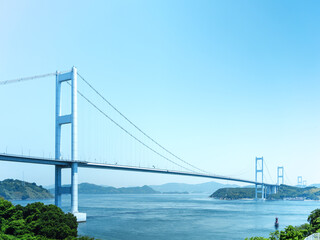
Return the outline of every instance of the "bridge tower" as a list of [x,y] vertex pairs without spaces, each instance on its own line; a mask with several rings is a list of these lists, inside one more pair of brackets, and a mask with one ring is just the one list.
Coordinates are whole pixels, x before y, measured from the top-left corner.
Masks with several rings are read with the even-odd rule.
[[[71,166],[71,187],[62,187],[61,182],[62,167],[55,165],[55,205],[61,208],[61,194],[71,194],[71,211],[77,218],[78,222],[82,221],[86,221],[86,213],[79,213],[78,208],[78,166],[77,159],[78,161],[77,152],[77,70],[74,66],[71,71],[63,74],[56,72],[56,101],[55,134],[55,159],[60,161],[61,157],[61,129],[62,125],[67,124],[71,124]],[[66,115],[61,115],[61,89],[62,83],[67,81],[71,81],[71,113]]]
[[298,176],[297,181],[297,183],[298,187],[302,187],[303,183],[302,178],[302,176]]
[[[278,166],[277,171],[277,185],[284,184],[284,170],[283,166],[281,167]],[[281,182],[280,184],[280,180],[281,178]]]
[[[255,198],[257,201],[258,197],[258,193],[261,193],[261,198],[262,200],[265,199],[264,185],[263,182],[263,157],[260,158],[256,157],[255,162],[255,180],[257,183],[258,179],[259,175],[260,175],[262,184],[260,189],[258,188],[258,184],[255,185]],[[261,162],[261,166],[259,169],[258,166],[258,162]]]
[[303,187],[306,187],[307,185],[307,181],[305,180],[303,180]]

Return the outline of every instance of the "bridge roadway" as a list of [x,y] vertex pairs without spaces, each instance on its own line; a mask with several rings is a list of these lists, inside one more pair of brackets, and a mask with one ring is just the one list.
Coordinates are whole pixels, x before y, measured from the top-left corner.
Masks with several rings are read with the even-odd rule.
[[[259,185],[270,186],[277,186],[276,184],[272,184],[257,182],[249,180],[228,177],[226,176],[206,174],[193,172],[189,172],[170,170],[152,168],[148,168],[135,166],[130,166],[111,164],[97,163],[82,161],[77,161],[79,167],[87,168],[91,168],[106,169],[127,171],[142,172],[154,173],[163,174],[177,175],[197,177],[217,179],[231,181],[240,182]],[[34,157],[17,155],[5,154],[0,154],[0,161],[18,162],[27,163],[62,166],[60,167],[65,168],[70,168],[74,161],[66,160],[59,160],[47,158]]]

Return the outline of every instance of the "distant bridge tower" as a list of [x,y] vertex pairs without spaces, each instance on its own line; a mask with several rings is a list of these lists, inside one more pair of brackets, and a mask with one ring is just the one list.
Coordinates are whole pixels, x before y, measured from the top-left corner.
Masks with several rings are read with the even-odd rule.
[[303,187],[306,187],[307,185],[307,181],[305,180],[303,180]]
[[[258,193],[261,193],[261,199],[263,200],[265,197],[264,189],[263,178],[263,157],[260,158],[256,157],[255,162],[255,182],[259,181],[258,180],[259,174],[261,178],[261,184],[262,182],[261,188],[258,188],[258,186],[256,183],[255,188],[255,198],[257,201],[258,197]],[[261,162],[261,166],[259,169],[258,166],[258,162]]]
[[[284,184],[284,170],[283,165],[282,167],[278,167],[277,170],[277,185]],[[280,180],[281,178],[281,182]]]
[[[56,101],[55,136],[55,159],[60,161],[61,157],[61,126],[65,124],[71,124],[71,158],[72,162],[71,166],[71,187],[61,187],[61,181],[62,167],[55,165],[55,205],[61,208],[61,194],[71,194],[71,212],[76,216],[78,221],[86,221],[86,213],[79,213],[78,208],[78,166],[77,159],[78,161],[77,152],[77,70],[74,66],[71,71],[66,73],[60,74],[58,71],[56,74]],[[61,115],[61,84],[66,81],[71,81],[71,113],[66,115]]]
[[297,183],[298,187],[302,187],[303,183],[302,178],[302,176],[298,176],[297,180],[298,184]]

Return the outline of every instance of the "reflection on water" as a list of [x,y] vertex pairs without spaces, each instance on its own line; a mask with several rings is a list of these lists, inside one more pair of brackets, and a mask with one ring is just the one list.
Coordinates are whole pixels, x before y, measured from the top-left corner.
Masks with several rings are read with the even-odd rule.
[[[166,240],[173,240],[182,239],[186,240],[197,239],[224,239],[235,240],[242,239],[253,236],[262,236],[267,237],[270,231],[274,231],[275,216],[279,218],[279,231],[289,224],[294,225],[299,225],[305,223],[309,213],[316,208],[320,207],[320,203],[316,201],[253,201],[249,200],[237,201],[227,201],[210,199],[207,195],[144,195],[104,194],[102,195],[84,194],[79,196],[79,211],[87,213],[87,223],[79,223],[79,234],[92,236],[100,239],[113,240],[145,240],[149,239]],[[69,196],[63,196],[62,204],[65,211],[69,211],[70,201]],[[24,205],[31,201],[14,201],[15,204],[19,203]],[[46,204],[53,203],[53,200],[44,200]]]

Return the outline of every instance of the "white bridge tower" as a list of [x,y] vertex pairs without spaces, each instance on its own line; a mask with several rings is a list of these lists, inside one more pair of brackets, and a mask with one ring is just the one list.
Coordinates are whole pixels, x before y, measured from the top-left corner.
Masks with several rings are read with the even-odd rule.
[[[60,74],[58,71],[56,74],[56,106],[55,129],[55,159],[60,161],[61,157],[61,126],[65,124],[71,124],[71,160],[72,162],[70,166],[71,168],[71,187],[62,187],[61,182],[62,167],[57,165],[55,167],[55,205],[61,208],[61,194],[71,194],[71,211],[76,217],[78,222],[86,221],[86,213],[80,213],[78,210],[78,173],[77,140],[77,70],[74,66],[71,71],[66,73]],[[61,84],[66,81],[71,81],[71,113],[66,115],[61,115]]]

